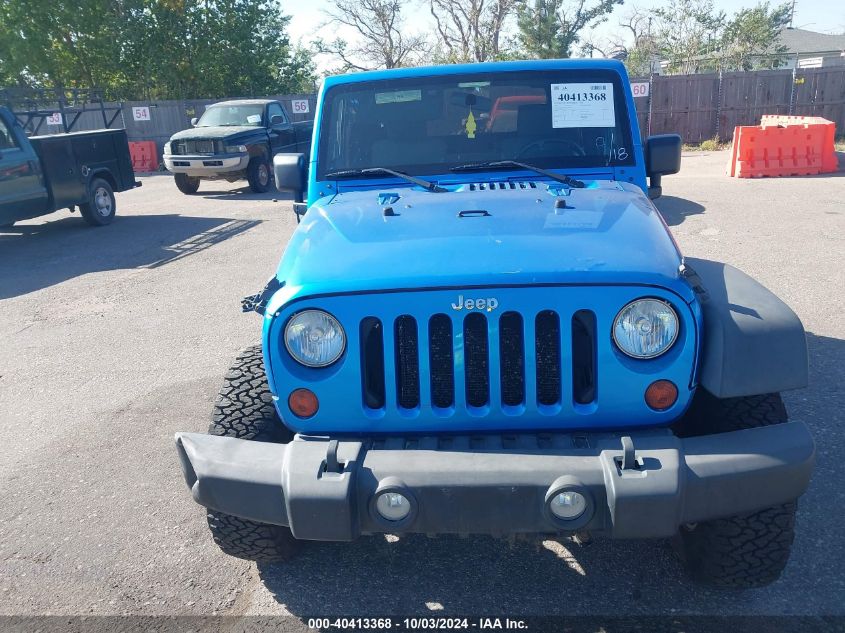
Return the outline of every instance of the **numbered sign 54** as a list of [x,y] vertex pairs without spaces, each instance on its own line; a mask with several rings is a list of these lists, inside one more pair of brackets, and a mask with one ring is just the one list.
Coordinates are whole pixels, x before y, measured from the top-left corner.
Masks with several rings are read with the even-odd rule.
[[132,108],[133,119],[136,121],[150,121],[150,111],[149,107],[143,106],[137,106]]
[[647,82],[637,82],[635,83],[631,83],[631,87],[634,98],[641,97],[648,97],[650,84]]
[[310,110],[309,105],[309,101],[306,99],[295,99],[291,101],[291,108],[293,114],[307,114]]

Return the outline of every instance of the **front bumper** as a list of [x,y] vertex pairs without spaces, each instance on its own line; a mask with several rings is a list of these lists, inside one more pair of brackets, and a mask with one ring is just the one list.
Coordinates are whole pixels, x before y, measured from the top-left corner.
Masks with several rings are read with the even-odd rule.
[[[192,433],[177,433],[176,443],[185,479],[195,501],[208,508],[261,522],[289,526],[294,536],[301,539],[347,541],[367,533],[552,533],[590,530],[617,538],[669,537],[680,525],[750,512],[797,499],[807,488],[814,462],[814,443],[805,424],[798,422],[681,440],[665,430],[620,434],[532,434],[369,439],[335,439],[297,435],[290,444],[280,445]],[[575,520],[564,522],[550,514],[547,503],[557,490],[576,489],[588,498],[587,510]],[[412,512],[401,522],[388,522],[375,512],[374,496],[386,490],[401,492],[411,500]]]
[[250,158],[249,154],[206,155],[164,155],[163,158],[166,169],[173,173],[183,173],[195,177],[211,176],[245,170],[248,165]]

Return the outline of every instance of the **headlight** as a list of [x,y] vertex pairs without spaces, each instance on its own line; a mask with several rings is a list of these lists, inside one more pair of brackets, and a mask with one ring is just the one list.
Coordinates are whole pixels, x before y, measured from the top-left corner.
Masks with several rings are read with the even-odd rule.
[[679,325],[677,315],[670,305],[658,299],[638,299],[625,306],[617,315],[613,325],[612,335],[616,344],[623,353],[636,359],[650,359],[665,353],[674,343],[678,335]]
[[243,153],[247,152],[247,147],[244,145],[235,145],[233,146],[225,146],[226,153]]
[[171,155],[172,153],[171,147],[171,143],[166,141],[163,145],[163,155]]
[[305,310],[293,316],[288,322],[285,328],[284,338],[287,350],[297,362],[308,367],[326,367],[339,359],[345,348],[345,334],[339,322],[331,314],[318,310]]

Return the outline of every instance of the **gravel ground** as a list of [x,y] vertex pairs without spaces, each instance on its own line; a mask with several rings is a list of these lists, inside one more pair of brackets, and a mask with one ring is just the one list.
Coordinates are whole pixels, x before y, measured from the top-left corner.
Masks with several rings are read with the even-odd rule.
[[845,251],[845,171],[831,177],[737,180],[723,176],[726,152],[685,154],[682,174],[666,178],[659,206],[685,254],[725,260],[761,280],[794,308],[808,329],[812,387],[785,395],[791,415],[810,424],[818,443],[818,466],[810,490],[801,501],[794,555],[782,580],[768,588],[734,594],[705,590],[685,579],[666,542],[597,542],[586,548],[567,541],[509,543],[485,538],[365,538],[352,545],[311,545],[294,565],[258,566],[221,555],[210,539],[202,513],[185,490],[172,443],[174,430],[204,431],[220,379],[238,349],[259,339],[259,317],[240,314],[239,298],[263,287],[296,223],[289,203],[251,194],[236,185],[205,184],[197,197],[182,196],[167,176],[146,177],[142,188],[118,195],[119,215],[111,227],[91,229],[66,211],[0,230],[0,552],[0,614],[181,614],[336,614],[497,615],[768,614],[845,615],[845,562],[841,518],[845,513],[845,494],[841,486],[845,341],[842,258]]

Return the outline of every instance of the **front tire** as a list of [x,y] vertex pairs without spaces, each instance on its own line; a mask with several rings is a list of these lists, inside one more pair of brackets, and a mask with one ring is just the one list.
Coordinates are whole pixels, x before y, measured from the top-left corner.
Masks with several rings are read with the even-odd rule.
[[[797,505],[795,501],[754,512],[681,527],[676,542],[676,548],[690,575],[694,580],[719,588],[740,589],[763,587],[777,580],[788,562],[794,537],[795,515]],[[769,394],[739,398],[717,399],[700,388],[692,407],[676,431],[679,435],[686,436],[725,432],[784,423],[788,420],[787,413],[779,394]]]
[[85,221],[92,226],[103,226],[111,223],[115,216],[116,212],[116,202],[114,193],[111,185],[105,180],[101,178],[94,178],[89,185],[87,201],[79,206],[81,214]]
[[251,190],[256,193],[265,193],[270,190],[272,179],[269,162],[264,155],[252,158],[249,163],[247,169],[247,179]]
[[[283,425],[275,409],[266,377],[261,346],[255,345],[241,351],[233,365],[225,377],[223,386],[215,402],[209,434],[262,442],[283,443],[289,442],[293,435]],[[290,559],[299,551],[301,544],[286,527],[261,523],[208,509],[207,521],[214,540],[223,552],[234,557],[261,562],[276,562]]]
[[197,193],[200,183],[200,179],[197,177],[191,177],[185,174],[177,173],[174,176],[174,180],[177,187],[181,192],[187,195],[192,195]]

